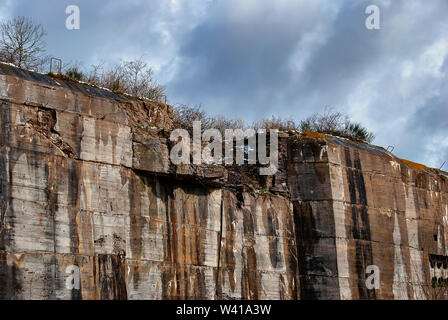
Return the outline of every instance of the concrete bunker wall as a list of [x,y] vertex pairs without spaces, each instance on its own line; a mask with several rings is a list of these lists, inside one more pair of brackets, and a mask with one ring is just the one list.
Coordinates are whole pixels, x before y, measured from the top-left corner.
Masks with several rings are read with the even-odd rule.
[[[231,179],[232,173],[223,167],[174,167],[168,160],[169,149],[168,134],[172,127],[172,109],[166,104],[132,98],[82,84],[61,80],[0,64],[0,183],[0,299],[364,299],[406,299],[431,298],[431,280],[446,278],[446,261],[447,183],[445,174],[398,159],[380,148],[329,136],[283,135],[280,141],[280,169],[263,190],[235,184]],[[380,270],[381,288],[369,291],[365,285],[366,267],[375,264]],[[67,289],[67,266],[79,266],[81,284],[79,289]]]

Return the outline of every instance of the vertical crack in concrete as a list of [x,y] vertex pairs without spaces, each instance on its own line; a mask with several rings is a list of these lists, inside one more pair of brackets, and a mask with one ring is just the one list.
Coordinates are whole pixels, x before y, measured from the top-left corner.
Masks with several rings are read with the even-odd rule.
[[365,283],[366,277],[366,267],[373,264],[373,260],[371,238],[370,221],[367,209],[367,198],[364,179],[359,155],[359,151],[355,150],[355,154],[354,165],[352,164],[349,149],[346,149],[347,179],[349,187],[350,198],[350,202],[352,209],[352,218],[353,222],[352,235],[356,243],[355,250],[355,263],[356,275],[359,297],[361,299],[375,299],[376,295],[375,290],[368,290]]
[[220,210],[220,229],[218,239],[218,256],[216,277],[215,286],[215,299],[220,299],[222,295],[221,288],[219,284],[220,276],[221,256],[222,241],[223,223],[223,195],[224,197],[223,193],[221,197]]

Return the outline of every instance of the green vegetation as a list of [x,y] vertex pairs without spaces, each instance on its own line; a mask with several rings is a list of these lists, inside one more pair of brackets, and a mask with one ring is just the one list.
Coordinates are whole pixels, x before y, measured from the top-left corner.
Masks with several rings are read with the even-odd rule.
[[360,123],[351,121],[347,116],[339,112],[329,108],[326,108],[322,114],[317,113],[301,121],[299,125],[298,124],[299,131],[306,132],[306,131],[324,133],[347,138],[355,140],[359,140],[368,142],[372,142],[374,138],[374,133],[369,132],[367,128],[363,127]]
[[69,68],[65,73],[65,75],[71,78],[76,80],[81,81],[84,79],[84,74],[76,67],[71,67],[73,68]]

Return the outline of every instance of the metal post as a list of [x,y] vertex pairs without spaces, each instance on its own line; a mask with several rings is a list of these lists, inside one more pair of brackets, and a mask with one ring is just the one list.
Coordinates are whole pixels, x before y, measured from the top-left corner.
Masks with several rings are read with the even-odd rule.
[[54,72],[53,71],[53,67],[54,65],[53,61],[58,62],[57,67],[58,65],[57,72],[58,70],[57,74],[61,74],[62,62],[62,60],[57,58],[52,57],[50,60],[50,73],[56,73]]

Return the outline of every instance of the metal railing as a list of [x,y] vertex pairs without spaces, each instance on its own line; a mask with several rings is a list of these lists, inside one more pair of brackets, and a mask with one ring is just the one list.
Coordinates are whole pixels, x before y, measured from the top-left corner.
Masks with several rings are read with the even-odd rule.
[[[62,60],[57,58],[52,57],[50,60],[50,73],[61,74],[62,64]],[[57,72],[53,72],[55,71],[53,70],[56,65],[57,67]]]

